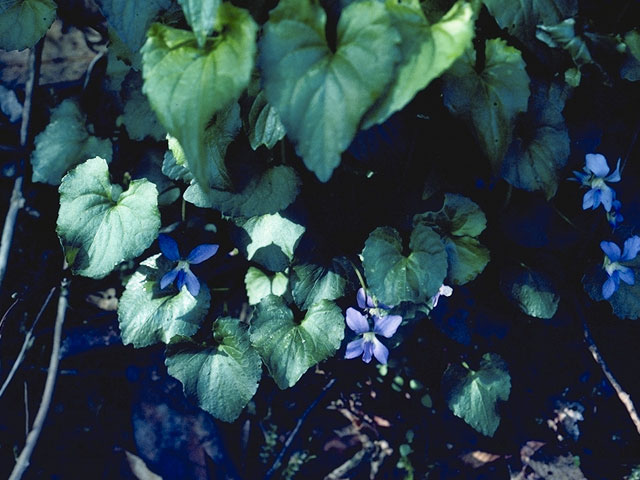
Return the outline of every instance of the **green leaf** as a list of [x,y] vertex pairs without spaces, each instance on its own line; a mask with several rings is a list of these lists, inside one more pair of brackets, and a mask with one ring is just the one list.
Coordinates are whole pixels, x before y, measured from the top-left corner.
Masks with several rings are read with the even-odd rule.
[[337,26],[337,47],[333,53],[325,37],[326,14],[318,2],[307,0],[281,0],[276,8],[271,11],[260,46],[260,62],[267,99],[277,110],[288,134],[307,167],[323,182],[328,181],[341,159],[341,154],[353,140],[363,116],[381,94],[394,75],[394,67],[400,56],[398,45],[400,36],[392,25],[385,5],[374,0],[364,0],[350,5],[343,10]]
[[431,24],[423,13],[418,0],[386,0],[386,6],[394,27],[396,27],[402,38],[401,49],[402,61],[397,71],[396,77],[389,90],[366,115],[363,128],[368,128],[387,119],[393,113],[400,110],[420,91],[449,68],[456,59],[470,46],[474,33],[474,13],[471,4],[464,0],[458,0],[438,22]]
[[571,56],[574,62],[577,66],[581,66],[594,63],[585,40],[580,35],[576,35],[575,28],[575,18],[568,18],[557,24],[553,25],[537,25],[536,38],[545,43],[552,48],[560,48],[566,50]]
[[200,49],[205,45],[206,37],[212,33],[216,24],[218,10],[223,0],[178,0],[187,20],[195,35]]
[[344,336],[344,317],[339,307],[327,300],[323,300],[313,305],[299,324],[294,321],[294,316],[281,297],[271,295],[264,298],[256,308],[250,329],[251,342],[261,356],[276,384],[282,389],[293,386],[309,368],[335,354],[339,347]]
[[64,247],[67,260],[75,273],[93,278],[103,278],[119,263],[134,258],[142,253],[157,237],[160,225],[160,216],[157,206],[157,191],[155,185],[143,179],[132,181],[127,190],[123,192],[121,187],[110,183],[107,163],[104,159],[97,157],[88,160],[70,171],[63,179],[59,188],[60,196],[60,207],[57,223],[57,232]]
[[89,134],[85,126],[85,118],[78,105],[74,100],[66,99],[52,111],[50,122],[42,133],[37,135],[34,142],[35,148],[31,156],[31,163],[33,167],[32,181],[47,183],[53,185],[59,185],[62,178],[67,171],[74,166],[92,157],[99,156],[110,162],[112,157],[112,145],[109,139],[100,139]]
[[117,37],[117,41],[121,43],[119,50],[128,50],[126,57],[132,56],[131,61],[137,67],[140,61],[139,51],[145,41],[145,35],[151,24],[163,10],[168,9],[171,5],[171,0],[97,0],[100,8]]
[[348,260],[343,257],[338,257],[333,259],[328,266],[309,264],[294,265],[291,280],[293,297],[297,305],[303,310],[307,310],[315,303],[321,300],[334,300],[344,296],[347,282],[347,272],[350,267]]
[[216,30],[220,34],[214,38],[208,38],[204,47],[199,49],[194,33],[157,24],[151,25],[146,42],[142,49],[144,86],[143,90],[162,124],[172,136],[176,137],[184,151],[189,169],[205,192],[211,187],[225,184],[225,179],[216,178],[220,165],[211,163],[206,150],[206,128],[214,114],[237,100],[249,82],[254,62],[256,26],[248,12],[224,2],[219,9],[216,21]]
[[262,90],[254,100],[250,110],[248,118],[249,128],[249,138],[252,149],[256,150],[259,146],[263,145],[270,149],[285,136],[285,129],[276,110],[267,102],[265,94]]
[[423,225],[417,225],[411,235],[409,245],[410,252],[408,256],[403,255],[402,239],[395,229],[388,227],[379,227],[371,233],[366,241],[362,256],[367,283],[373,294],[384,304],[394,306],[406,301],[418,303],[423,302],[437,293],[445,278],[447,271],[447,257],[444,246],[439,235],[432,229]]
[[56,3],[51,0],[3,0],[0,4],[0,50],[21,50],[32,47],[44,36],[56,17]]
[[491,163],[494,170],[498,171],[511,140],[515,119],[519,113],[526,111],[530,93],[529,80],[520,51],[507,45],[505,41],[500,39],[491,39],[485,43],[485,63],[482,71],[476,72],[476,52],[470,49],[458,60],[452,66],[443,77],[445,81],[443,92],[445,105],[452,113],[465,119],[471,126],[474,134]]
[[[193,177],[187,167],[177,159],[171,149],[165,152],[162,167],[162,173],[173,180],[180,180],[188,183],[192,181]],[[174,137],[168,136],[168,142],[171,147],[172,140],[177,143]]]
[[217,319],[214,325],[214,336],[219,343],[214,347],[203,347],[185,338],[176,337],[167,348],[165,363],[169,374],[179,380],[183,385],[186,396],[197,399],[198,405],[215,417],[226,422],[232,422],[237,418],[257,390],[262,372],[260,357],[250,344],[247,330],[237,319],[226,317]]
[[[623,265],[632,268],[635,278],[635,285],[629,285],[621,281],[618,288],[611,297],[607,300],[610,304],[614,313],[618,318],[635,320],[640,318],[640,260],[637,259],[632,262],[619,262]],[[602,293],[602,287],[608,276],[600,264],[590,269],[583,278],[583,285],[585,290],[594,301],[600,301],[604,300]]]
[[550,280],[546,275],[529,269],[521,268],[514,268],[503,272],[501,276],[500,286],[505,295],[526,314],[536,318],[549,319],[553,317],[557,310],[560,298]]
[[578,12],[578,0],[483,0],[489,11],[501,28],[507,29],[510,34],[516,37],[530,48],[534,49],[538,47],[536,36],[536,26],[541,25],[555,25],[567,18],[575,16]]
[[118,304],[118,316],[122,340],[125,345],[132,344],[137,348],[148,346],[160,342],[168,344],[175,335],[190,336],[196,333],[210,306],[210,292],[206,285],[202,284],[199,292],[195,299],[184,286],[180,292],[173,285],[162,290],[160,288],[160,280],[163,275],[175,267],[175,262],[170,261],[159,253],[141,262],[140,266],[128,281]]
[[519,118],[515,136],[504,158],[502,169],[502,175],[505,180],[516,187],[531,191],[542,190],[548,200],[556,194],[559,181],[559,171],[566,165],[570,152],[570,140],[564,118],[562,114],[566,98],[562,88],[555,84],[549,85],[535,84],[529,103],[529,109],[527,113]]
[[428,212],[414,216],[414,225],[421,224],[432,227],[441,235],[447,255],[448,267],[447,277],[453,284],[462,285],[474,279],[483,271],[490,259],[489,250],[476,239],[486,227],[486,217],[478,205],[469,199],[461,195],[446,193],[443,207],[437,212]]
[[280,272],[276,272],[272,278],[259,269],[251,266],[246,273],[244,281],[250,305],[256,305],[264,298],[269,295],[283,296],[287,290],[288,286],[288,279],[286,275]]
[[201,208],[213,208],[228,216],[239,217],[247,217],[275,213],[285,209],[295,200],[300,188],[300,181],[294,169],[288,166],[278,165],[261,172],[256,172],[240,190],[223,190],[212,188],[207,195],[199,185],[194,182],[188,187],[184,194],[185,200]]
[[479,371],[474,371],[456,364],[450,365],[444,373],[443,384],[447,397],[448,406],[455,415],[459,417],[476,430],[484,435],[492,437],[499,425],[500,418],[496,410],[496,405],[498,400],[506,401],[509,397],[511,386],[510,376],[505,363],[497,354],[487,353],[482,358]]
[[640,80],[640,33],[636,31],[630,31],[625,34],[624,38],[624,42],[627,48],[626,53],[626,59],[623,65],[622,65],[620,73],[622,78],[629,81],[636,81]]
[[158,141],[164,140],[166,134],[166,130],[159,122],[155,114],[152,110],[147,99],[141,91],[142,84],[142,80],[139,73],[135,71],[124,83],[123,87],[125,104],[123,113],[118,119],[118,125],[123,124],[127,131],[129,138],[137,141],[141,141],[148,136]]
[[245,252],[248,260],[255,261],[271,271],[283,271],[292,260],[294,251],[305,230],[304,226],[297,224],[277,213],[253,217],[241,222],[239,226],[247,235],[239,241],[241,249]]

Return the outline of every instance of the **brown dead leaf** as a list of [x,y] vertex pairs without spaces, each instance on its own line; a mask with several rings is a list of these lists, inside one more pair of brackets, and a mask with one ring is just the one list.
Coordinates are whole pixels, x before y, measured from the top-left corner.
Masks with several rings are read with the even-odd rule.
[[499,455],[481,451],[472,451],[459,457],[464,463],[470,466],[475,469],[479,468],[502,457]]

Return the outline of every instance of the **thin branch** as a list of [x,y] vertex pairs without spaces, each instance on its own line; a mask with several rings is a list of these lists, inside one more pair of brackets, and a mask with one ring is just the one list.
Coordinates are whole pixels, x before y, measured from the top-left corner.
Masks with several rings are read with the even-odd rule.
[[28,436],[30,425],[30,415],[29,411],[28,390],[28,385],[26,381],[26,380],[22,383],[24,383],[24,396],[25,418],[25,437],[29,437]]
[[[0,240],[0,287],[1,287],[6,273],[10,251],[18,212],[24,207],[24,198],[22,192],[27,158],[22,158],[20,170],[15,180],[9,208],[6,216],[1,239]],[[25,100],[23,105],[22,120],[20,132],[20,144],[23,149],[25,157],[28,155],[26,147],[29,142],[29,130],[34,91],[37,86],[39,78],[42,54],[45,38],[44,36],[35,46],[31,51],[30,58],[30,70],[28,79],[25,88]]]
[[0,339],[2,336],[2,334],[4,327],[5,322],[8,316],[15,306],[19,303],[20,299],[18,296],[6,311],[0,320]]
[[33,338],[33,332],[37,324],[49,303],[56,289],[54,286],[50,291],[44,302],[33,323],[26,335],[21,349],[11,369],[0,390],[0,396],[1,398],[10,383],[22,362]]
[[28,435],[23,449],[18,458],[11,474],[8,480],[17,480],[21,479],[29,465],[30,459],[42,431],[47,414],[51,404],[57,375],[60,358],[60,349],[62,330],[65,318],[67,307],[68,287],[69,283],[66,278],[61,281],[60,293],[54,330],[53,345],[42,400],[35,418],[32,429]]
[[297,422],[295,426],[287,438],[282,449],[271,467],[264,476],[264,480],[269,480],[281,465],[282,461],[294,438],[297,434],[306,418],[313,409],[322,399],[334,384],[336,380],[335,378],[329,381],[317,397],[307,408]]

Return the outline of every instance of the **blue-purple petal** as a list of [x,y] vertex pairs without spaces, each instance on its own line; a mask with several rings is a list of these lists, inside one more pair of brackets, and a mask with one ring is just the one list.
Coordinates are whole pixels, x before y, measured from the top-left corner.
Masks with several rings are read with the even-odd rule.
[[619,279],[623,281],[629,285],[634,285],[635,282],[634,273],[632,269],[627,267],[618,267],[617,271],[619,275]]
[[374,351],[374,345],[372,341],[366,340],[363,339],[363,356],[362,358],[365,363],[369,363],[371,361]]
[[364,350],[363,346],[364,340],[363,338],[359,338],[348,343],[346,349],[345,355],[344,359],[352,359],[362,355]]
[[394,335],[402,321],[402,317],[398,315],[391,315],[380,317],[373,315],[374,323],[374,332],[383,336],[387,338],[391,338]]
[[606,159],[603,155],[599,154],[588,154],[585,156],[586,160],[586,167],[598,177],[603,178],[609,173],[609,168]]
[[373,338],[373,354],[378,361],[382,364],[386,364],[388,359],[389,352],[386,346],[381,343],[377,338]]
[[612,207],[613,197],[614,199],[613,190],[609,187],[605,186],[600,189],[601,195],[601,200],[604,207],[607,212],[611,212],[610,211]]
[[592,189],[588,191],[585,194],[583,198],[583,202],[582,206],[583,210],[585,210],[593,207],[594,203],[594,199],[595,191],[597,191]]
[[610,182],[617,182],[621,180],[620,171],[620,159],[618,159],[617,165],[615,171],[610,175],[605,178],[605,181]]
[[178,269],[177,276],[177,280],[176,282],[178,290],[181,291],[185,283],[185,271],[182,269]]
[[220,245],[214,244],[203,244],[194,248],[189,254],[186,260],[191,264],[197,264],[201,263],[210,258],[218,251]]
[[197,297],[200,290],[200,283],[196,276],[189,270],[185,270],[185,283],[189,292],[193,297]]
[[604,283],[602,287],[602,294],[605,300],[611,297],[616,290],[617,286],[613,278],[614,277],[609,277]]
[[621,256],[621,252],[619,247],[614,242],[602,241],[600,244],[601,248],[606,255],[612,262],[616,262],[620,260]]
[[178,270],[177,269],[173,269],[168,272],[164,274],[160,281],[160,289],[164,289],[172,283],[175,279],[178,274]]
[[366,294],[364,290],[365,289],[361,287],[357,292],[357,304],[360,309],[365,309],[366,307]]
[[356,333],[361,334],[370,331],[369,325],[366,317],[362,315],[359,311],[351,307],[349,307],[346,312],[346,322],[350,329]]
[[172,261],[180,261],[180,256],[178,246],[174,239],[169,236],[165,234],[160,234],[158,237],[159,246],[161,251],[165,257]]
[[623,253],[620,260],[625,261],[634,260],[640,250],[640,236],[635,235],[629,238],[625,241],[623,249]]

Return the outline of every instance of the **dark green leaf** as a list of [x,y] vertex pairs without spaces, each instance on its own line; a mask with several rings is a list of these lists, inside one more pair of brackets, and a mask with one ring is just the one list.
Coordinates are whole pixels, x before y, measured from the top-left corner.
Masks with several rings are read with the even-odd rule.
[[345,258],[336,258],[327,266],[308,264],[294,265],[291,280],[293,297],[297,305],[303,310],[307,310],[315,303],[323,299],[330,300],[335,300],[345,295],[345,289],[347,282],[347,270],[351,268],[348,262]]
[[53,0],[3,0],[0,4],[0,50],[20,50],[33,47],[45,34],[55,19],[57,6]]
[[501,276],[500,286],[503,292],[527,315],[538,318],[549,319],[553,317],[557,310],[560,299],[556,291],[551,282],[546,275],[532,270],[522,268],[506,270]]
[[283,125],[277,112],[267,101],[263,91],[261,91],[255,99],[251,107],[248,118],[249,128],[249,138],[251,146],[254,150],[263,145],[270,149],[285,136],[285,130]]

